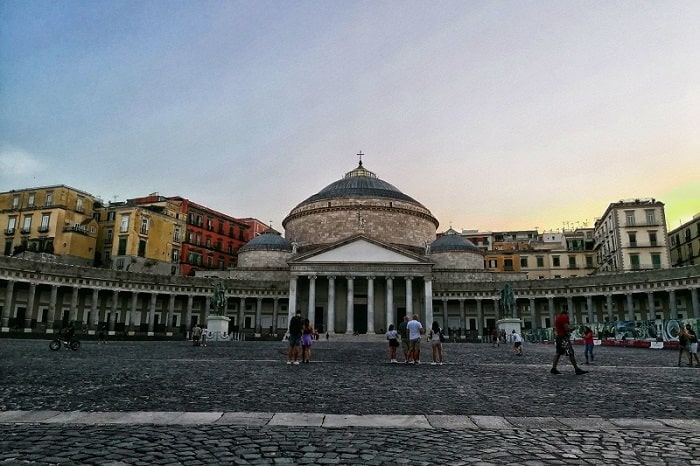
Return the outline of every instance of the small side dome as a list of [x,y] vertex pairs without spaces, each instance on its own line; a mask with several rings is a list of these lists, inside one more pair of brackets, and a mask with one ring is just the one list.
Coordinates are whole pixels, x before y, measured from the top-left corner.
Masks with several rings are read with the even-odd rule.
[[462,251],[475,252],[479,252],[479,250],[472,242],[461,236],[458,232],[451,228],[450,228],[431,244],[430,249],[430,253],[455,252]]
[[270,228],[257,236],[240,248],[239,252],[256,251],[264,250],[269,251],[277,251],[292,252],[292,245],[289,241],[282,237],[280,233]]

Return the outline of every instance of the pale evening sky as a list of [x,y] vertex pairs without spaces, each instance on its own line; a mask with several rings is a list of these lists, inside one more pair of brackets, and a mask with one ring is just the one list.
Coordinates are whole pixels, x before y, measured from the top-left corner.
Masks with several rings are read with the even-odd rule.
[[700,209],[700,1],[324,1],[84,0],[0,0],[0,191],[65,183],[109,201],[147,195],[182,196],[235,217],[255,217],[281,230],[281,222],[294,206],[356,167],[360,149],[365,167],[430,209],[444,229],[559,229],[564,223],[592,225],[610,203],[621,199],[653,197],[665,203],[669,228],[691,219]]

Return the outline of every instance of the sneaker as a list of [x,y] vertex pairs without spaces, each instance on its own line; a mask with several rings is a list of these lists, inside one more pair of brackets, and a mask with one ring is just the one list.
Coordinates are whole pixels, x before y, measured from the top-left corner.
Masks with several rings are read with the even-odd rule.
[[293,364],[292,363],[291,359],[290,361],[289,359],[286,364],[289,365]]
[[405,363],[409,364],[413,364],[416,362],[413,360],[409,360]]
[[300,364],[299,361],[294,361],[293,364],[295,365],[299,365]]
[[558,375],[559,374],[560,374],[562,373],[555,368],[552,368],[550,371],[550,373]]
[[414,363],[415,365],[419,365],[420,364],[420,360],[416,360]]
[[439,364],[439,365],[443,365],[443,364],[442,360]]
[[437,365],[437,362],[434,361],[430,364],[433,365]]
[[399,362],[395,359],[393,359],[392,358],[391,363],[397,363]]
[[582,375],[587,373],[589,372],[581,369],[577,369],[575,373],[577,375]]

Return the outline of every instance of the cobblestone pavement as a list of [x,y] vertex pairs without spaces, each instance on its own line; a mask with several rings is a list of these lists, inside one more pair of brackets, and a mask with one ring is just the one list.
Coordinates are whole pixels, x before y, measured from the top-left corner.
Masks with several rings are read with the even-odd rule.
[[[560,363],[561,376],[549,373],[554,346],[526,344],[524,357],[515,356],[506,344],[494,349],[490,344],[446,344],[446,365],[430,366],[430,346],[423,344],[422,365],[389,364],[384,342],[317,342],[310,364],[287,365],[284,342],[212,342],[206,347],[194,347],[188,342],[111,342],[103,346],[87,340],[79,351],[48,351],[48,340],[0,340],[0,464],[494,464],[551,465],[576,464],[700,465],[700,368],[678,367],[676,351],[605,347],[596,347],[596,361],[585,375],[575,376],[567,360]],[[581,360],[582,347],[575,348]]]

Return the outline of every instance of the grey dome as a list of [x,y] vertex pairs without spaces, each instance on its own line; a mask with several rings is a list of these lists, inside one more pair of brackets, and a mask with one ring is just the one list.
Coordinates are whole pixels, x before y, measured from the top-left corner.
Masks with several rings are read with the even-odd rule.
[[276,231],[270,228],[250,241],[240,248],[240,252],[259,250],[285,251],[292,252],[292,244],[284,238]]
[[451,228],[450,228],[431,244],[430,249],[430,253],[451,252],[458,251],[479,252],[479,249],[470,241],[463,237],[457,232]]
[[389,183],[380,179],[372,172],[364,168],[361,161],[357,168],[345,174],[344,178],[329,185],[299,204],[297,207],[306,204],[322,200],[348,197],[355,198],[369,197],[376,198],[387,198],[396,200],[400,200],[420,205],[416,200],[405,194]]

